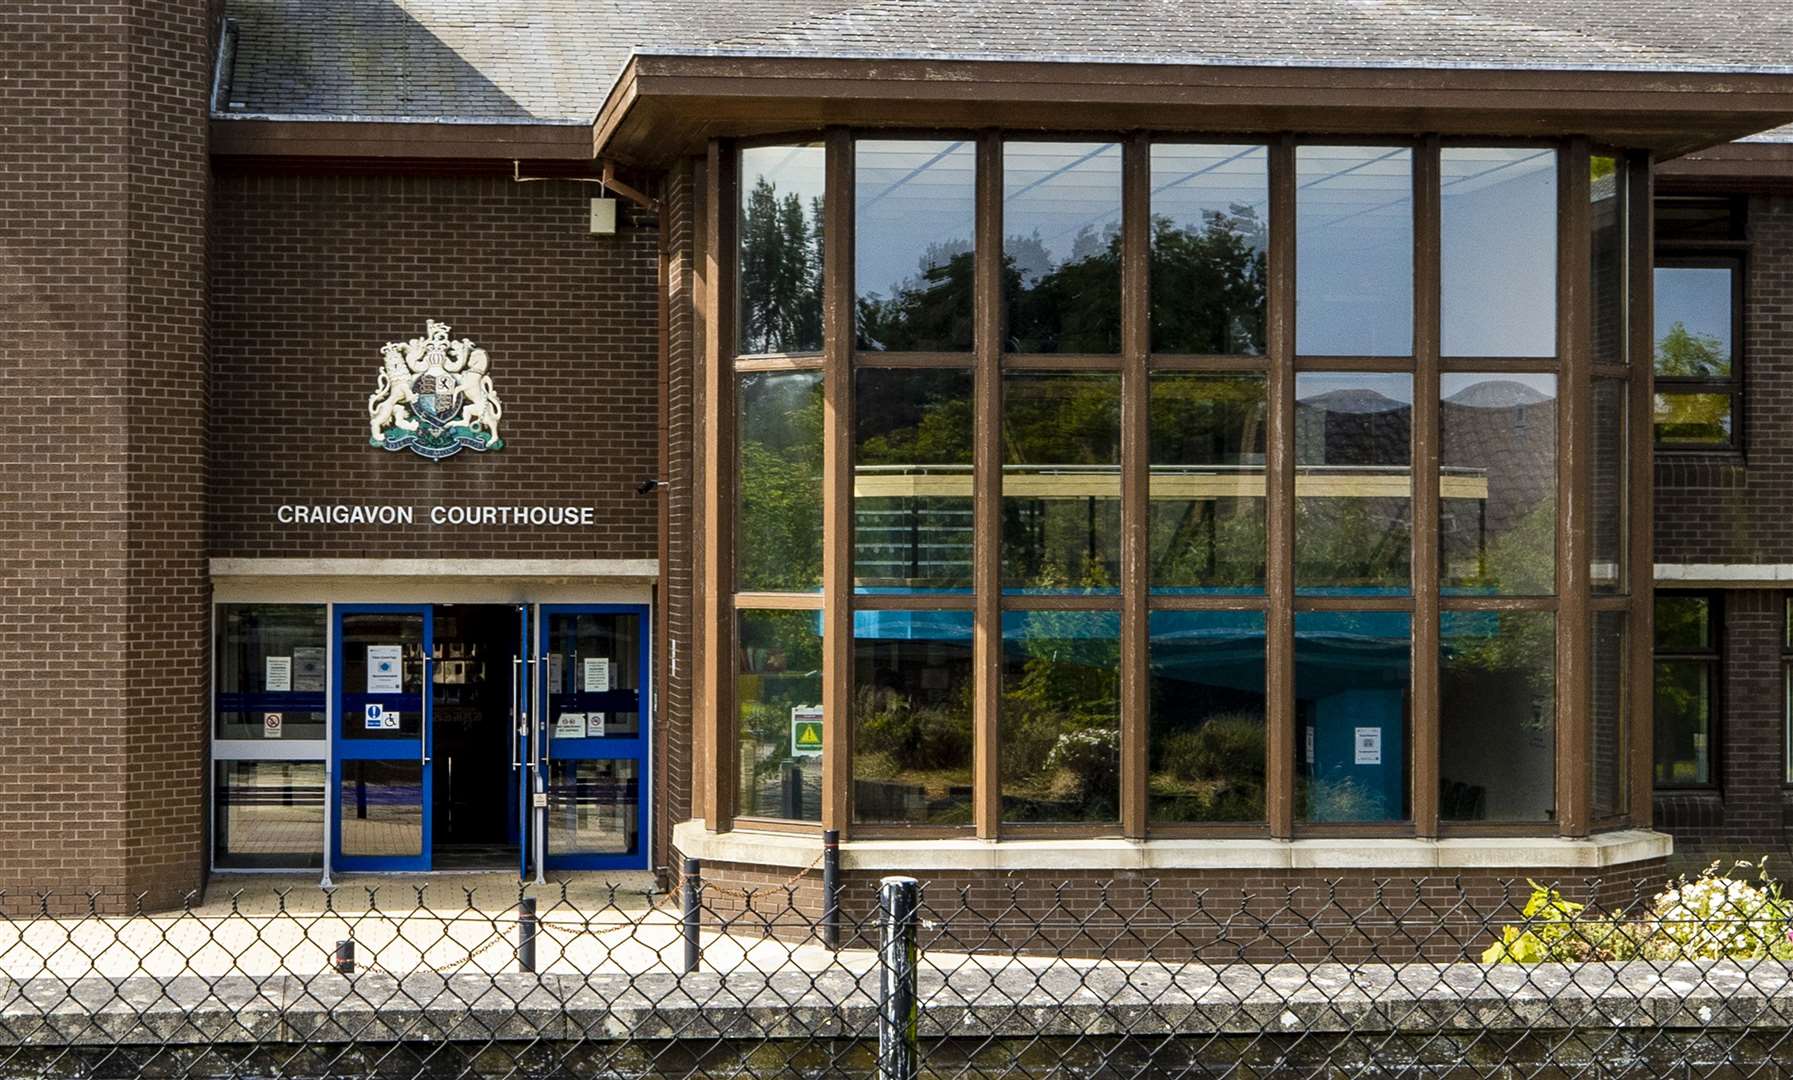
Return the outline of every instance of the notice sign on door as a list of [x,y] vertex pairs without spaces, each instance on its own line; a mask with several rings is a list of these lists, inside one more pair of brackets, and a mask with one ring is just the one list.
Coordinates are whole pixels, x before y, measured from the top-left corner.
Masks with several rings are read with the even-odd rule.
[[603,693],[610,691],[610,663],[608,658],[585,658],[583,662],[583,693]]
[[368,645],[367,650],[366,694],[393,694],[402,692],[402,645]]
[[263,737],[277,739],[283,736],[283,714],[278,712],[265,712],[263,718]]
[[265,661],[265,675],[264,688],[266,692],[289,692],[292,688],[292,658],[288,656],[266,656]]
[[1356,727],[1355,732],[1355,754],[1354,761],[1356,765],[1382,765],[1382,730],[1378,727]]
[[322,647],[312,646],[294,647],[291,658],[292,664],[292,679],[291,690],[299,692],[320,692],[325,689],[324,652]]
[[553,735],[557,739],[586,737],[586,713],[561,713],[557,715]]
[[791,754],[799,756],[819,756],[823,750],[823,738],[822,709],[818,706],[798,706],[791,709]]

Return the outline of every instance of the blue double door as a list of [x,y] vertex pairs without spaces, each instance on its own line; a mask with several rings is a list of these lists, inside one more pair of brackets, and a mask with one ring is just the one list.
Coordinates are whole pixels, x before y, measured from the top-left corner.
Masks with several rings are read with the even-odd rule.
[[336,605],[333,632],[332,866],[345,871],[422,871],[449,866],[466,869],[513,865],[522,879],[556,869],[645,869],[650,727],[648,608],[637,605]]

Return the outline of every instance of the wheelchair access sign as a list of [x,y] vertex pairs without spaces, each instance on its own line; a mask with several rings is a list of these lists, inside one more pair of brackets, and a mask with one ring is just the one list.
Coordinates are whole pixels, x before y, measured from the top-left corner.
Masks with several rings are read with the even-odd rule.
[[799,706],[791,708],[791,753],[795,756],[820,756],[823,751],[823,736],[822,709],[818,706]]

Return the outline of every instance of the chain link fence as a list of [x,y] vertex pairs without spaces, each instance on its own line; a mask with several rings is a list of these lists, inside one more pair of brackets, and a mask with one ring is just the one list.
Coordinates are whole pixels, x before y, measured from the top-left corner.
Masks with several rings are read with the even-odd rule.
[[832,863],[821,912],[804,912],[794,883],[750,891],[708,886],[690,860],[669,894],[528,889],[499,911],[404,884],[273,893],[263,900],[165,914],[105,915],[102,895],[0,897],[0,1077],[881,1077],[1553,1077],[1780,1076],[1793,1069],[1793,907],[1761,876],[1715,874],[1587,905],[1570,898],[1611,896],[1598,882],[1508,882],[1490,892],[1441,877],[1220,892],[1133,881],[1092,889],[1019,882],[975,893],[898,878],[843,885]]

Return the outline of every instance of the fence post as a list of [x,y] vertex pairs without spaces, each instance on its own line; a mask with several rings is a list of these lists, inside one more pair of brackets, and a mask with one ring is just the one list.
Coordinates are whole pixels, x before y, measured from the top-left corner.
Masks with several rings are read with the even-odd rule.
[[683,862],[682,887],[682,922],[684,953],[682,974],[689,974],[696,971],[701,959],[701,953],[699,933],[700,925],[701,867],[698,859],[686,857]]
[[332,958],[332,965],[337,973],[347,975],[354,974],[356,963],[356,949],[354,939],[345,939],[337,942],[335,952]]
[[830,949],[838,950],[840,943],[839,879],[840,869],[839,846],[839,829],[824,830],[823,839],[823,911],[822,932],[823,944]]
[[537,902],[535,897],[525,897],[520,902],[520,913],[518,923],[518,956],[519,966],[522,973],[534,973],[536,969]]
[[878,1031],[878,1080],[916,1080],[918,1073],[917,1023],[918,1019],[916,922],[918,902],[918,882],[912,877],[885,877],[880,884],[881,947],[880,952],[880,1001]]

